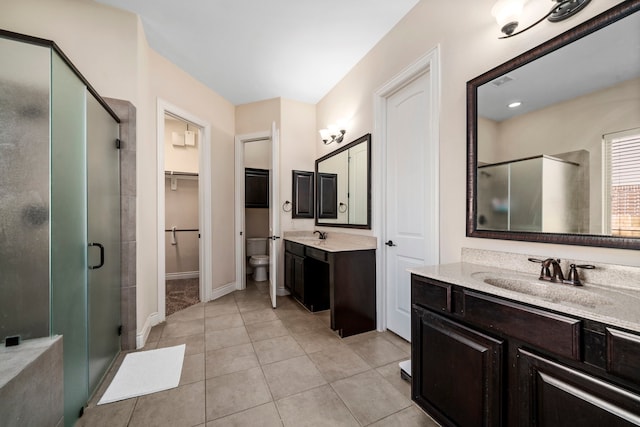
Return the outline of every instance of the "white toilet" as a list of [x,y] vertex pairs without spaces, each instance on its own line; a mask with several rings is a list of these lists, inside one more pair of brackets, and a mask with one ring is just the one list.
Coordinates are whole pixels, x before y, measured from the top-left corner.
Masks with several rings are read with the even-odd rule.
[[269,278],[267,274],[269,264],[268,245],[268,238],[246,238],[246,256],[249,257],[249,264],[253,269],[253,279],[258,282],[265,281]]

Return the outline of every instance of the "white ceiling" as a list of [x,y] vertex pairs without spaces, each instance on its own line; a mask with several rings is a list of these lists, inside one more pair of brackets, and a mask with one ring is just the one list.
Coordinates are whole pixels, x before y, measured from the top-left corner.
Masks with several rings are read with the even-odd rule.
[[315,104],[405,15],[420,0],[153,0],[96,0],[102,3],[133,12],[141,17],[147,39],[152,48],[235,105],[278,97],[282,97]]

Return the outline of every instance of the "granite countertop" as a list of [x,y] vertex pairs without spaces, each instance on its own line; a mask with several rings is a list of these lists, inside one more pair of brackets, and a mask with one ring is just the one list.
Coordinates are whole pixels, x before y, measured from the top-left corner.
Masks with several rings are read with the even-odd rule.
[[640,333],[640,289],[634,282],[627,285],[623,282],[602,284],[583,281],[583,287],[538,280],[538,274],[500,268],[488,265],[461,262],[408,269],[414,274],[505,298],[564,313],[635,331]]
[[319,239],[317,235],[314,235],[312,231],[302,231],[298,232],[285,232],[284,239],[290,241],[329,252],[337,252],[376,249],[377,241],[376,237],[358,235],[343,233],[328,232],[328,237],[324,240]]

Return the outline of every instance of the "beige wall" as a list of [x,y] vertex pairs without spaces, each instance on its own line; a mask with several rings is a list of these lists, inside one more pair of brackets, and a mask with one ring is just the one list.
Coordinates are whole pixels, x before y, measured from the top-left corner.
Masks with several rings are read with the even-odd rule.
[[[199,169],[199,150],[200,142],[198,139],[198,130],[193,126],[188,126],[187,122],[165,117],[164,151],[165,155],[164,160],[164,170],[167,171],[198,173]],[[195,131],[195,146],[181,145],[173,145],[173,132],[177,133],[180,138],[184,139],[184,134],[188,127],[190,131]]]
[[[176,178],[176,190],[171,190],[171,178],[165,178],[165,228],[170,229],[174,226],[178,229],[199,229],[199,188],[197,178]],[[165,233],[165,273],[199,272],[199,243],[198,232],[188,231],[175,233],[175,245],[172,244],[172,233]]]
[[[347,139],[369,132],[373,132],[372,145],[377,143],[373,114],[373,95],[376,90],[421,56],[436,46],[440,46],[441,103],[440,110],[440,262],[452,262],[460,260],[461,247],[470,247],[509,251],[524,254],[537,254],[640,266],[637,251],[469,238],[465,237],[466,151],[466,82],[515,56],[524,52],[620,2],[611,0],[592,3],[578,15],[560,23],[553,24],[545,22],[521,35],[505,40],[498,40],[499,30],[490,12],[495,0],[472,0],[449,2],[423,0],[359,62],[342,81],[331,90],[317,105],[317,123],[320,128],[344,116],[352,119]],[[326,146],[316,137],[317,157],[337,148],[334,144]]]

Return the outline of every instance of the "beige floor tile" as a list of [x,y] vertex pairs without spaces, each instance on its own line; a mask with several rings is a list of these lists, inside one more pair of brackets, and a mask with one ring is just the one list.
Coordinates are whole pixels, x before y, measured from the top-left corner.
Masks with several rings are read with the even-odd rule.
[[181,321],[182,322],[168,323],[166,324],[162,332],[161,341],[169,338],[181,337],[199,334],[202,334],[204,331],[204,324],[202,320],[198,319],[199,320]]
[[166,317],[167,324],[179,321],[186,321],[200,319],[204,318],[204,304],[200,303],[195,305],[194,305],[178,311]]
[[252,341],[258,341],[278,337],[280,336],[289,335],[289,331],[284,326],[280,320],[276,320],[272,321],[246,325],[246,329]]
[[207,352],[206,357],[206,377],[209,378],[222,375],[249,369],[259,366],[259,362],[251,344],[249,343]]
[[285,319],[292,317],[295,317],[305,315],[310,315],[310,312],[303,307],[303,306],[298,303],[294,301],[290,302],[281,305],[276,308],[276,314],[280,320]]
[[161,337],[163,330],[165,326],[165,323],[161,323],[153,327],[152,328],[147,338],[145,345],[148,343],[153,343],[159,341]]
[[376,371],[381,375],[403,395],[409,399],[411,399],[411,383],[401,378],[400,373],[400,368],[397,362],[391,362],[393,363],[376,368]]
[[187,356],[195,354],[204,353],[205,349],[204,344],[204,334],[198,334],[189,336],[163,339],[158,342],[157,348],[162,348],[174,346],[182,344],[186,344],[185,352],[185,356]]
[[238,308],[234,301],[232,302],[223,303],[209,304],[205,305],[204,311],[205,317],[209,318],[211,317],[215,317],[234,314],[238,314],[239,312]]
[[82,417],[75,424],[76,427],[127,427],[136,402],[135,398],[109,404],[96,406],[91,406],[86,408]]
[[357,342],[364,341],[372,338],[377,337],[381,334],[380,333],[374,330],[355,335],[343,338],[343,342],[346,344],[351,344]]
[[236,301],[238,308],[241,313],[271,308],[271,303],[268,297],[261,295],[259,297],[253,298],[247,298]]
[[337,381],[331,384],[335,391],[345,403],[351,412],[362,425],[366,425],[372,423],[410,406],[411,406],[411,401],[405,397],[383,378],[374,370],[370,370],[363,373]]
[[185,356],[184,358],[180,380],[179,385],[183,385],[201,381],[204,381],[205,377],[205,353],[200,353],[195,355]]
[[245,325],[240,314],[236,313],[237,314],[231,314],[205,318],[205,330],[207,333],[218,330],[221,330],[243,326]]
[[226,329],[209,332],[204,335],[205,347],[205,351],[209,351],[232,346],[249,343],[250,339],[244,326]]
[[319,312],[313,313],[313,316],[317,318],[322,321],[324,326],[330,328],[331,324],[331,314],[330,310],[327,310]]
[[378,367],[396,361],[404,360],[410,358],[410,353],[404,351],[380,336],[375,336],[370,338],[348,344],[350,348],[360,355],[366,362],[373,367]]
[[309,314],[305,315],[293,316],[282,319],[281,320],[286,328],[293,334],[302,334],[313,331],[319,329],[326,329],[326,327],[320,319],[316,318]]
[[258,367],[247,370],[212,378],[206,380],[206,404],[207,420],[209,421],[270,402],[272,399],[261,369]]
[[205,304],[208,306],[216,304],[235,304],[235,294],[238,292],[232,292],[230,293],[225,295],[214,300],[210,301],[209,301]]
[[410,407],[389,416],[371,425],[371,427],[394,427],[398,426],[407,427],[440,427],[440,425],[414,405]]
[[327,383],[310,359],[306,355],[262,366],[263,371],[272,394],[275,400],[316,387]]
[[351,350],[348,346],[342,345],[343,346],[332,347],[324,351],[309,354],[309,357],[314,363],[323,376],[329,383],[344,378],[372,369],[361,357]]
[[410,354],[411,350],[411,343],[393,332],[386,330],[379,335],[386,339],[398,347],[402,350]]
[[277,320],[278,318],[275,313],[275,309],[270,308],[266,309],[244,312],[242,313],[242,317],[244,321],[245,325],[270,321]]
[[324,350],[330,347],[338,345],[338,346],[342,346],[341,338],[334,332],[326,328],[320,328],[301,334],[294,334],[293,337],[307,353],[312,353]]
[[245,427],[249,426],[254,427],[281,427],[282,425],[279,414],[273,402],[271,402],[241,412],[206,423],[206,427]]
[[329,427],[346,426],[359,426],[359,424],[351,414],[348,409],[339,397],[328,384],[319,387],[281,399],[276,402],[279,411],[282,417],[285,427],[313,427],[324,426]]
[[261,364],[263,365],[291,358],[303,355],[306,353],[304,351],[296,342],[293,337],[288,335],[260,341],[258,341],[253,343],[256,353]]
[[205,381],[185,385],[174,389],[139,397],[131,418],[129,426],[133,427],[140,426],[158,427],[163,426],[169,426],[173,427],[182,426],[192,426],[204,423],[205,419]]

